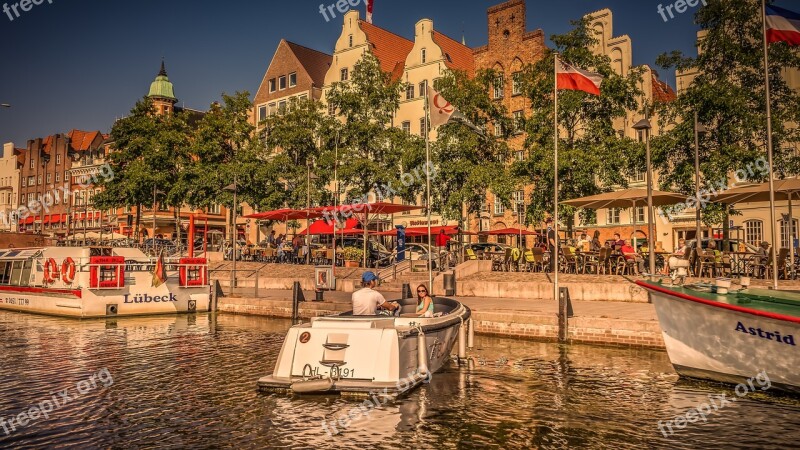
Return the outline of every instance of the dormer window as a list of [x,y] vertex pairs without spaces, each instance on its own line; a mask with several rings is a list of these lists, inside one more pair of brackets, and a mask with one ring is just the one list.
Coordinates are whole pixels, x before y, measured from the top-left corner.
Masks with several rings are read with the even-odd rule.
[[425,48],[424,47],[421,51],[421,63],[424,64],[427,62],[427,49]]

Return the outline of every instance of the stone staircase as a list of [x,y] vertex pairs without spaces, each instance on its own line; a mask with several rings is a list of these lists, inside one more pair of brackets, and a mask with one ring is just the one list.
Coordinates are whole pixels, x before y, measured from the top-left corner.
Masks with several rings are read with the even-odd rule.
[[[384,281],[379,288],[381,291],[394,292],[402,292],[403,284],[410,284],[412,291],[420,284],[428,284],[428,272],[405,272],[398,275],[397,279],[390,281]],[[439,273],[434,271],[433,275],[434,279]]]

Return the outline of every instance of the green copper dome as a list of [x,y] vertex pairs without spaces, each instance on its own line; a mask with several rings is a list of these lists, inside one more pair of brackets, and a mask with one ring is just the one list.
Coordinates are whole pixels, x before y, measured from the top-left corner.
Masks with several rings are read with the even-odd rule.
[[164,63],[162,60],[161,70],[153,83],[151,83],[150,89],[148,97],[153,98],[159,98],[177,101],[177,99],[174,94],[173,84],[170,82],[166,72]]

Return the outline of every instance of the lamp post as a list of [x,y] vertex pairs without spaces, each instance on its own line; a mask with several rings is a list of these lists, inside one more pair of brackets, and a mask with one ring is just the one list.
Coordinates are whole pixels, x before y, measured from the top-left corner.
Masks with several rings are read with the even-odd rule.
[[233,265],[231,273],[230,288],[234,290],[236,283],[236,273],[237,251],[237,245],[238,233],[236,221],[237,221],[237,179],[234,175],[234,183],[224,188],[223,191],[233,192],[232,230],[232,255]]
[[[653,180],[650,145],[650,133],[652,126],[648,118],[644,118],[634,125],[633,129],[639,131],[644,131],[645,135],[646,154],[647,186],[647,199],[648,239],[649,273],[654,275],[655,271],[654,224],[653,218],[654,216],[653,203]],[[633,215],[637,214],[634,207]]]
[[[311,168],[313,164],[313,158],[309,158],[307,162],[307,200],[306,207],[307,211],[311,208],[311,181],[320,179],[320,178],[311,172]],[[307,233],[307,235],[305,239],[307,248],[306,255],[306,265],[310,265],[311,248],[310,245],[310,234]],[[306,228],[310,226],[309,212],[307,212],[307,223]]]
[[153,229],[151,238],[153,244],[153,248],[155,248],[156,222],[156,209],[157,197],[156,199],[157,194],[165,195],[163,194],[165,193],[157,189],[154,184],[153,191],[153,200],[152,204],[153,218]]
[[696,195],[696,239],[698,252],[702,248],[701,243],[702,236],[701,223],[701,209],[700,194],[700,169],[699,146],[699,137],[701,133],[705,133],[706,129],[703,125],[699,123],[698,113],[695,110],[694,117],[694,128],[695,150],[695,173]]

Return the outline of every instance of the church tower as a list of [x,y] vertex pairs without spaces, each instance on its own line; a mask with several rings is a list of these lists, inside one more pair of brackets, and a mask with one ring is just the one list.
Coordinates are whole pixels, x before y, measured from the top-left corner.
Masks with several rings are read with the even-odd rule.
[[173,84],[169,80],[165,67],[164,61],[162,59],[161,70],[155,79],[151,84],[148,96],[152,101],[157,114],[169,114],[174,112],[174,106],[178,101],[174,94]]

